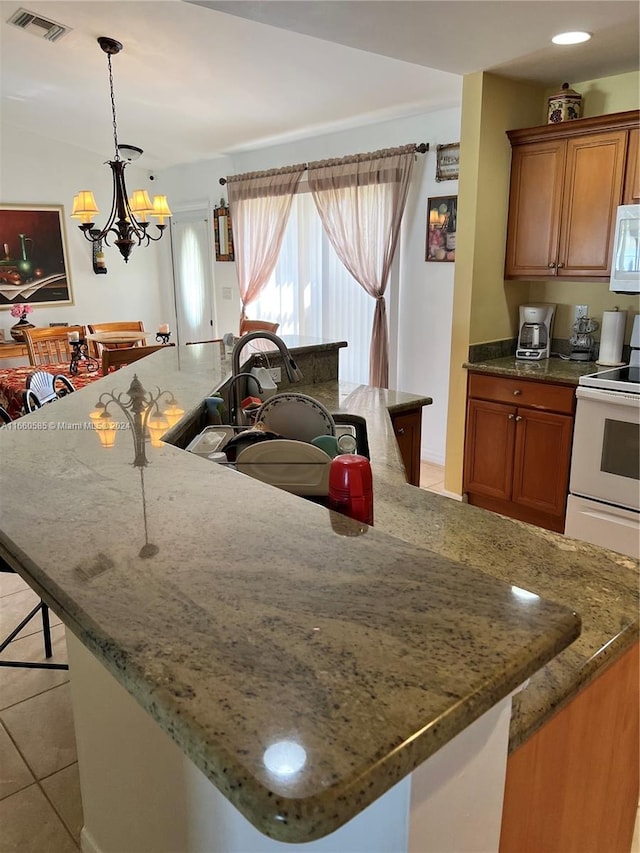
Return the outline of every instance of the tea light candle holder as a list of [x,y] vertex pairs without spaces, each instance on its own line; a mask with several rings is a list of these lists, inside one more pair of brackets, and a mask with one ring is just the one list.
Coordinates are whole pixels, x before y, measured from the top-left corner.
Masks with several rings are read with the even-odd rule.
[[[85,339],[79,339],[78,333],[69,333],[69,342],[72,349],[69,371],[73,376],[77,375],[80,364],[83,363],[86,370],[91,373],[97,371],[99,367],[98,361],[89,354],[87,343]],[[76,339],[71,339],[74,334]]]
[[156,335],[156,341],[160,342],[164,345],[168,344],[171,334],[169,330],[168,326],[161,326]]

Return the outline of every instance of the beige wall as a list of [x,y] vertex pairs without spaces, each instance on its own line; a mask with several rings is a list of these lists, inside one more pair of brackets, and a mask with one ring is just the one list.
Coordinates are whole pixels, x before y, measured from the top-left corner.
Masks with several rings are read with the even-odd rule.
[[[517,333],[518,305],[527,302],[547,301],[558,304],[555,336],[569,337],[574,304],[588,304],[591,317],[601,317],[602,311],[616,307],[629,310],[628,341],[632,316],[639,308],[637,298],[611,294],[606,283],[559,282],[555,280],[536,282],[504,281],[504,265],[511,151],[505,130],[544,124],[546,117],[546,99],[553,91],[481,72],[466,77],[463,85],[458,224],[445,473],[445,489],[461,494],[466,392],[466,372],[461,366],[467,359],[469,345],[509,338]],[[584,95],[585,116],[639,108],[638,71],[623,75],[571,85]]]
[[454,298],[445,477],[445,489],[455,493],[461,493],[466,389],[466,372],[461,365],[467,361],[469,344],[510,337],[514,334],[517,306],[527,299],[527,283],[503,281],[510,164],[510,145],[505,133],[506,129],[529,126],[539,121],[542,89],[517,83],[491,74],[478,73],[465,78],[463,87],[458,222]]
[[[590,117],[640,108],[640,72],[635,71],[599,79],[570,84],[573,89],[582,95],[583,117]],[[558,91],[559,87],[545,91],[545,98]],[[543,116],[542,123],[546,123],[546,115]]]

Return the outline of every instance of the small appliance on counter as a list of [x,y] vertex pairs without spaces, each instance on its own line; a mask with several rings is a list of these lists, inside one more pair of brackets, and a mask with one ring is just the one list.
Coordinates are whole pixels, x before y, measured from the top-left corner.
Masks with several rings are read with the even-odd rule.
[[599,328],[599,324],[596,320],[586,317],[576,318],[572,328],[573,333],[569,339],[570,347],[570,360],[583,361],[591,361],[593,357],[594,341],[593,337],[591,333],[595,331]]
[[556,306],[551,304],[520,305],[519,312],[519,329],[516,353],[516,359],[523,360],[540,360],[549,358],[551,346],[552,329]]

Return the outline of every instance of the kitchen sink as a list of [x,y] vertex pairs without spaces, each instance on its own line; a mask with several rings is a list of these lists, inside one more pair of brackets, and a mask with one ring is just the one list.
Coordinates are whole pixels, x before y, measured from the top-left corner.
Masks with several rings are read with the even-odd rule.
[[[196,439],[207,429],[209,433],[218,432],[217,428],[228,435],[235,434],[249,428],[229,425],[225,403],[219,406],[219,398],[209,397],[203,399],[200,405],[190,412],[164,435],[163,441],[185,450],[191,449],[190,445],[197,445]],[[337,438],[343,435],[349,435],[353,437],[355,444],[354,452],[370,458],[367,428],[365,419],[359,416],[340,412],[332,414],[335,425],[335,434]],[[207,457],[201,450],[197,454]]]

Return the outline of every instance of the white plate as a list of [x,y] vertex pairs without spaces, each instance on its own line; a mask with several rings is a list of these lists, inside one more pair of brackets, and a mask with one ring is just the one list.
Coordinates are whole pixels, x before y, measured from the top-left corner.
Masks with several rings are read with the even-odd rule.
[[275,395],[267,400],[257,412],[256,420],[264,423],[266,429],[280,435],[284,438],[298,441],[307,442],[320,435],[335,435],[335,424],[333,418],[327,409],[315,399],[299,393],[283,393]]
[[238,456],[236,463],[237,470],[254,478],[297,495],[326,495],[328,491],[329,472],[331,460],[325,452],[311,444],[304,442],[282,439],[275,439],[247,447]]

